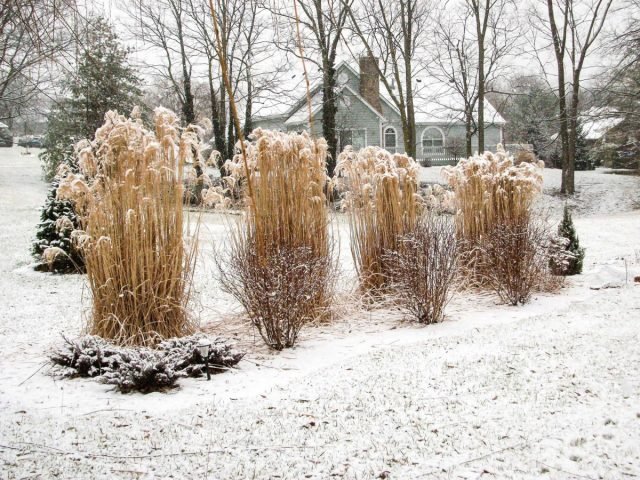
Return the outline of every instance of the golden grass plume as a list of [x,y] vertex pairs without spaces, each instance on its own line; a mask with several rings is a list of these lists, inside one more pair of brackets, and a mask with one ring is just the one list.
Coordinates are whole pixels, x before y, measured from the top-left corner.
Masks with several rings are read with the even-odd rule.
[[132,120],[111,111],[105,115],[105,124],[97,130],[94,141],[82,141],[76,147],[81,174],[68,173],[60,184],[57,196],[75,201],[81,215],[83,230],[74,232],[73,237],[85,254],[88,281],[92,296],[92,313],[88,328],[89,333],[126,345],[152,345],[161,339],[192,334],[193,326],[187,312],[197,243],[194,238],[186,238],[183,232],[183,170],[186,159],[198,148],[197,137],[188,130],[181,135],[177,116],[169,110],[158,108],[155,112],[155,132],[145,129],[134,111]]
[[231,176],[226,181],[229,187],[244,185],[246,213],[237,230],[233,232],[229,258],[220,265],[223,286],[244,306],[251,320],[269,346],[278,350],[293,345],[301,328],[305,325],[326,316],[332,299],[335,267],[332,257],[333,244],[330,237],[326,190],[327,183],[326,170],[327,143],[322,139],[313,139],[306,133],[294,134],[257,129],[252,134],[252,141],[245,144],[246,160],[240,153],[224,165]]
[[389,252],[397,251],[400,238],[413,231],[424,204],[418,192],[419,165],[409,156],[398,154],[392,154],[381,148],[370,146],[357,151],[348,146],[339,156],[335,172],[334,183],[346,190],[343,200],[343,207],[347,212],[350,225],[351,251],[359,278],[361,291],[364,295],[379,296],[388,287],[389,275],[385,268],[384,255]]
[[533,163],[523,162],[516,166],[512,157],[506,153],[502,146],[498,145],[497,153],[488,152],[461,160],[455,167],[448,167],[443,170],[445,177],[455,193],[457,234],[460,239],[471,244],[475,244],[496,225],[518,220],[524,216],[528,216],[534,199],[542,190],[542,174],[543,162]]

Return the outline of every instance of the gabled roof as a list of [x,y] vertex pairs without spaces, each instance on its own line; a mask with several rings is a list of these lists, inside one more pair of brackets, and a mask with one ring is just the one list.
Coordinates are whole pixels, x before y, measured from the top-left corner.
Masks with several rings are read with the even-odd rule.
[[[433,78],[431,83],[422,83],[423,87],[415,93],[414,99],[415,117],[417,124],[451,124],[462,123],[463,102],[450,86],[437,82]],[[299,125],[308,121],[308,111],[306,93],[303,93],[296,101],[285,110],[258,117],[255,120],[265,119],[284,120],[286,125]],[[492,124],[503,125],[506,121],[489,101],[485,100],[485,121]],[[321,81],[316,81],[311,88],[312,96],[312,115],[314,116],[322,109],[322,100]],[[392,100],[388,97],[385,84],[380,80],[380,98],[391,110],[400,115],[398,108]],[[384,116],[368,103],[362,96],[347,85],[339,88],[338,93],[346,88],[355,96],[384,120]],[[342,60],[336,67],[336,72],[346,68],[357,78],[361,78],[359,73],[349,62]]]
[[346,85],[341,88],[341,92],[343,90],[348,90],[351,94],[357,98],[375,114],[383,120],[386,121],[386,118],[375,108],[367,101],[357,92],[355,91],[347,85]]
[[[297,125],[307,123],[309,119],[309,114],[308,101],[305,95],[304,101],[298,102],[297,109],[294,107],[294,112],[288,112],[287,116],[288,118],[284,121],[285,125]],[[323,100],[322,90],[319,88],[315,88],[315,93],[311,95],[311,116],[314,117],[318,112],[322,110]]]
[[[299,125],[308,122],[309,114],[309,110],[306,99],[298,104],[298,108],[288,115],[288,117],[284,123],[289,126],[294,125]],[[346,90],[361,102],[378,117],[386,122],[386,118],[357,92],[347,85],[343,85],[337,89],[337,93],[339,94]],[[321,88],[317,88],[311,99],[311,115],[313,117],[322,110],[323,101],[322,90]]]
[[580,115],[580,119],[582,122],[582,129],[586,139],[589,140],[599,140],[605,136],[608,131],[623,122],[624,118],[618,112],[613,109],[605,107],[603,108],[593,107]]

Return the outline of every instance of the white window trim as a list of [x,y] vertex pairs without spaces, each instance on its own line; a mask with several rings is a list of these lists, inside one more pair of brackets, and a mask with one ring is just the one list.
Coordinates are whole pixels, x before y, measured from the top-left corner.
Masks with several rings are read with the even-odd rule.
[[391,129],[394,132],[395,140],[394,150],[398,148],[398,136],[396,128],[393,126],[389,125],[383,127],[383,144],[385,149],[387,149],[386,134],[387,130]]
[[442,140],[442,147],[444,148],[446,145],[446,137],[443,130],[440,128],[436,126],[428,126],[423,129],[421,136],[420,142],[421,148],[423,155],[425,154],[424,151],[424,146],[423,142],[424,138],[426,132],[431,129],[436,130],[440,133]]
[[352,133],[352,139],[353,137],[353,132],[356,131],[363,131],[364,133],[364,145],[362,148],[368,146],[367,129],[368,128],[337,128],[336,131],[338,138],[339,147],[339,151],[342,152],[343,151],[345,146],[340,144],[340,137],[339,132],[344,131],[351,131]]

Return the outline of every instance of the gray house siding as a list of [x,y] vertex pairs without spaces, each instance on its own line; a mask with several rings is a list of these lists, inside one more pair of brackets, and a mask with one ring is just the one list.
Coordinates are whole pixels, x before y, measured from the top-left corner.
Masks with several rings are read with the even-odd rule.
[[[337,128],[339,140],[341,136],[340,131],[354,131],[354,138],[361,138],[363,133],[366,140],[364,144],[357,143],[353,146],[361,147],[368,146],[381,146],[380,131],[381,120],[380,116],[357,95],[355,95],[350,90],[344,89],[339,97],[338,111],[336,117],[336,127]],[[341,144],[340,147],[347,146]]]

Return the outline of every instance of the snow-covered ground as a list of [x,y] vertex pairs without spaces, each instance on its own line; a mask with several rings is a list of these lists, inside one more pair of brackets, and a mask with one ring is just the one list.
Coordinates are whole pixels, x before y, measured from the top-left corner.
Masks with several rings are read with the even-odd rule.
[[[602,168],[591,171],[575,171],[575,183],[576,191],[575,195],[568,197],[560,194],[561,180],[561,171],[557,169],[544,169],[543,173],[544,181],[544,195],[539,199],[538,206],[544,209],[551,209],[552,213],[561,214],[564,203],[568,204],[573,211],[581,215],[590,215],[626,212],[640,209],[640,181],[638,176],[625,175],[618,171]],[[432,167],[430,168],[422,168],[420,180],[424,182],[446,184],[442,172],[445,167]]]
[[[250,352],[238,369],[206,380],[193,378],[167,394],[122,395],[90,380],[61,381],[47,375],[46,354],[62,333],[73,336],[80,333],[88,295],[81,275],[59,276],[32,272],[28,248],[46,192],[36,157],[21,156],[16,148],[0,150],[0,467],[0,478],[132,478],[290,479],[367,478],[632,478],[640,475],[640,286],[633,284],[633,277],[640,274],[640,211],[636,211],[640,194],[640,178],[593,172],[576,172],[580,205],[576,217],[577,230],[587,251],[584,274],[571,280],[559,296],[540,295],[525,307],[498,306],[491,296],[459,296],[451,303],[445,323],[422,328],[402,321],[394,311],[361,311],[348,289],[353,280],[347,245],[341,245],[341,263],[348,266],[340,284],[340,317],[333,324],[305,330],[298,348],[274,355],[253,343],[233,301],[219,291],[214,277],[213,246],[222,243],[229,218],[216,214],[204,215],[194,311],[205,329],[235,338]],[[541,203],[557,213],[565,201],[551,194],[559,187],[559,171],[545,171],[545,194]],[[423,169],[424,180],[439,181],[439,169]],[[337,231],[345,238],[345,225],[339,217]]]

